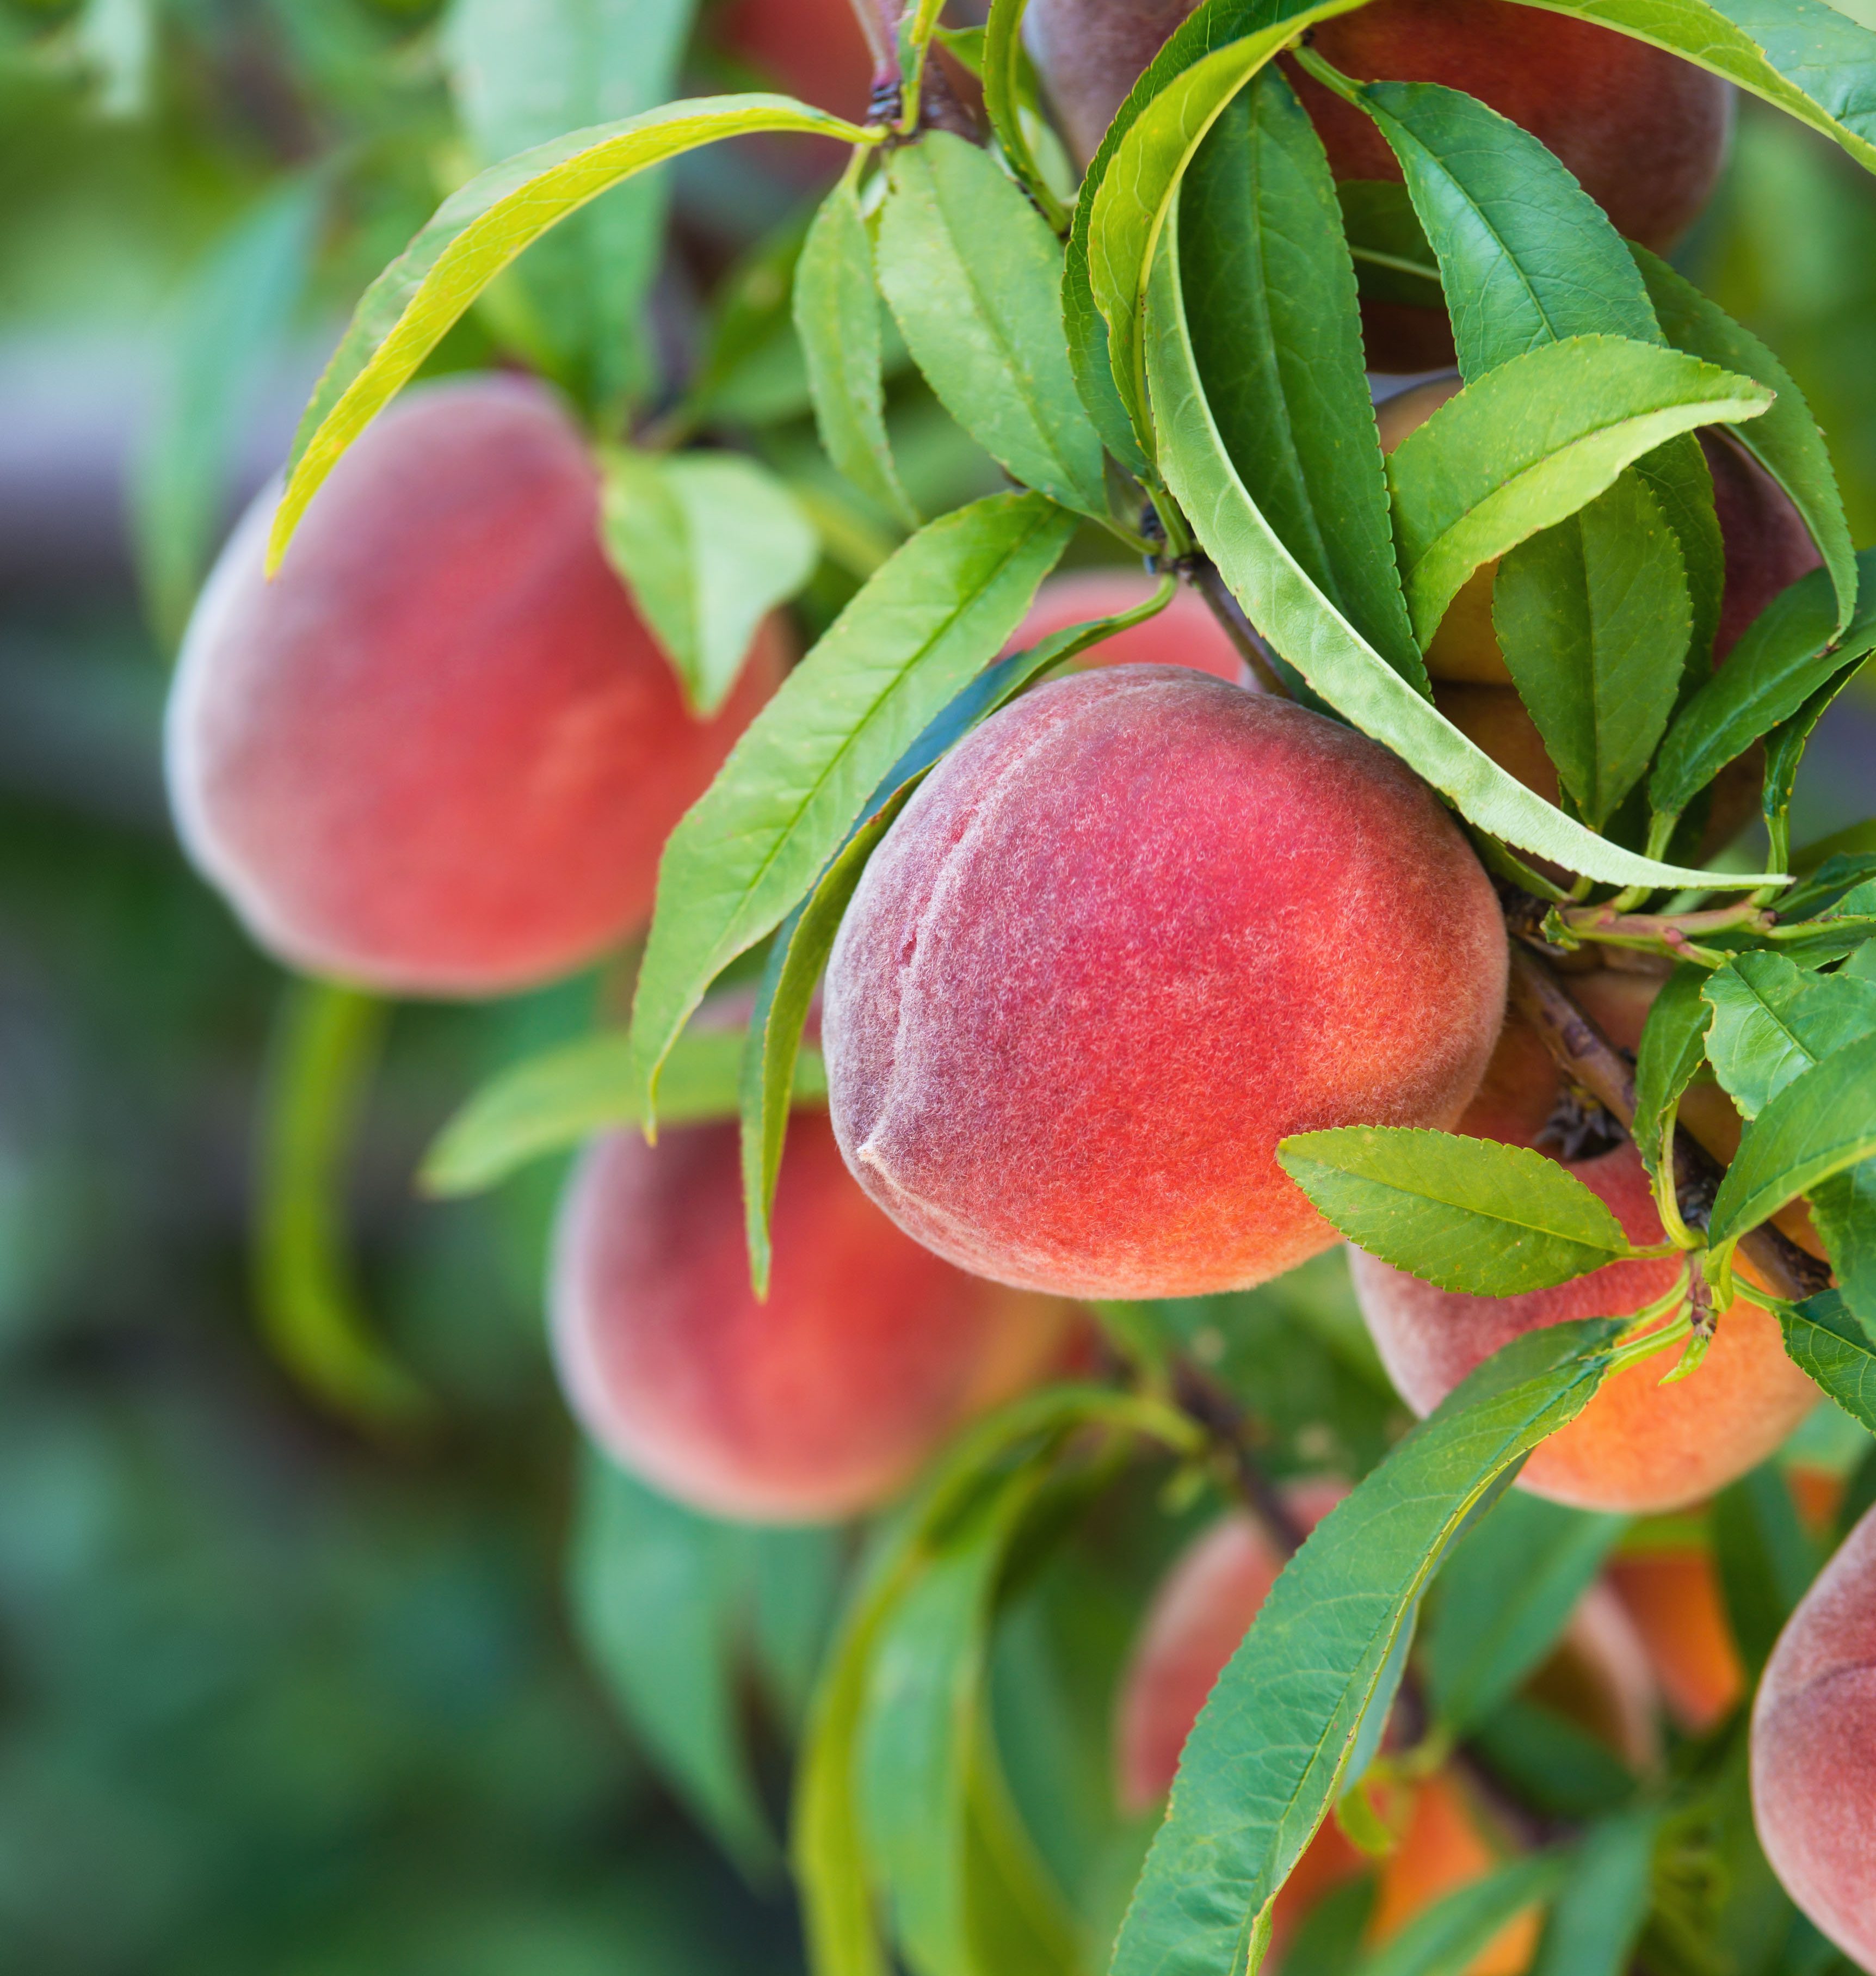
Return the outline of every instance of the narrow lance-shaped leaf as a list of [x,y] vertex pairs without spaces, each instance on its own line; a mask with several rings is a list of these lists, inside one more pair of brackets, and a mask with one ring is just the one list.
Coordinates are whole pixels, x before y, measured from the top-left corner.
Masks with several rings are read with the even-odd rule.
[[1674,435],[1707,425],[1759,417],[1772,401],[1764,387],[1666,347],[1610,336],[1589,336],[1542,345],[1500,365],[1441,406],[1388,456],[1395,529],[1410,609],[1421,641],[1429,640],[1455,594],[1476,568],[1572,514],[1608,487],[1622,469]]
[[646,167],[724,138],[761,131],[798,132],[857,142],[877,142],[876,134],[783,97],[752,94],[670,104],[636,117],[551,141],[484,172],[452,196],[366,292],[301,420],[270,544],[270,561],[277,564],[308,502],[359,432],[397,391],[487,285],[549,226]]
[[880,316],[871,242],[861,213],[853,172],[850,170],[824,199],[810,226],[795,274],[793,316],[805,359],[820,439],[830,460],[853,485],[909,528],[919,522],[900,482],[886,430]]
[[1761,808],[1776,861],[1785,861],[1789,840],[1789,813],[1798,771],[1817,725],[1853,674],[1848,670],[1815,691],[1798,710],[1766,736],[1766,762]]
[[1346,1763],[1401,1629],[1443,1551],[1476,1503],[1522,1455],[1580,1412],[1601,1382],[1617,1322],[1591,1320],[1527,1332],[1476,1370],[1325,1520],[1282,1573],[1246,1637],[1218,1680],[1186,1744],[1166,1821],[1157,1836],[1116,1948],[1114,1976],[1253,1976],[1267,1941],[1271,1904],[1345,1782]]
[[1835,1051],[1876,1030],[1876,983],[1841,976],[1824,976],[1800,968],[1780,953],[1753,950],[1739,955],[1707,978],[1702,996],[1713,1013],[1707,1050],[1722,1083],[1744,1117],[1753,1119],[1791,1082]]
[[1649,1010],[1636,1059],[1634,1112],[1631,1128],[1634,1141],[1651,1176],[1657,1173],[1664,1149],[1665,1135],[1676,1105],[1703,1060],[1710,1009],[1701,997],[1707,971],[1690,963],[1678,967],[1660,989]]
[[941,130],[896,152],[887,169],[889,191],[877,223],[876,262],[880,284],[916,362],[953,417],[1019,482],[1098,519],[1107,514],[1101,443],[1075,390],[1061,319],[1061,252],[1058,241],[1022,193],[982,149]]
[[[1161,467],[1199,538],[1257,628],[1327,702],[1406,761],[1483,832],[1584,874],[1619,884],[1710,886],[1711,875],[1642,858],[1585,829],[1523,786],[1447,722],[1359,635],[1300,568],[1248,495],[1223,446],[1204,394],[1186,329],[1176,235],[1170,236],[1157,265],[1148,315],[1150,374],[1163,441]],[[1772,877],[1739,880],[1745,885],[1772,881]]]
[[673,667],[692,713],[706,719],[722,706],[751,651],[758,629],[769,612],[798,592],[811,576],[820,553],[817,532],[785,486],[759,463],[726,451],[666,455],[607,447],[601,453],[601,542]]
[[[445,1126],[426,1157],[420,1177],[425,1192],[441,1197],[471,1194],[492,1185],[534,1159],[573,1147],[597,1131],[644,1122],[627,1036],[622,1030],[601,1032],[527,1059],[498,1074],[475,1094]],[[693,1029],[678,1039],[666,1059],[660,1087],[660,1117],[673,1125],[735,1117],[745,1036],[742,1030]],[[825,1067],[818,1051],[808,1049],[792,1061],[791,1102],[807,1105],[825,1102]]]
[[1709,1231],[1710,1241],[1716,1249],[1730,1243],[1815,1185],[1876,1154],[1876,1035],[1851,1044],[1799,1075],[1777,1094],[1748,1128],[1715,1197]]
[[1509,1861],[1448,1893],[1408,1921],[1387,1941],[1356,1964],[1353,1976],[1463,1976],[1516,1918],[1539,1907],[1557,1892],[1567,1875],[1567,1855],[1551,1851]]
[[1427,680],[1395,568],[1384,471],[1364,369],[1353,267],[1341,230],[1335,184],[1321,143],[1286,81],[1266,69],[1227,107],[1195,154],[1178,203],[1180,254],[1193,351],[1219,434],[1251,496],[1311,579],[1403,677],[1423,690]]
[[1021,110],[1024,93],[1022,80],[1028,62],[1020,30],[1028,0],[992,0],[985,26],[982,47],[982,79],[986,110],[999,144],[1011,169],[1052,230],[1058,235],[1065,231],[1070,219],[1038,166],[1022,125]]
[[1649,779],[1650,800],[1658,813],[1676,816],[1723,769],[1833,680],[1845,675],[1876,647],[1876,603],[1868,578],[1876,564],[1876,551],[1864,551],[1858,558],[1861,601],[1845,631],[1836,633],[1836,599],[1828,571],[1815,570],[1791,585],[1764,609],[1729,655],[1726,663],[1679,712],[1669,729]]
[[1658,256],[1629,243],[1664,332],[1672,344],[1690,354],[1758,380],[1777,394],[1765,417],[1736,430],[1736,438],[1785,491],[1812,533],[1828,568],[1836,599],[1838,628],[1847,626],[1857,604],[1860,581],[1852,538],[1825,440],[1799,387],[1774,353]]
[[673,1042],[716,973],[781,921],[842,843],[879,779],[943,706],[1005,643],[1074,530],[1075,517],[1036,493],[994,496],[940,518],[903,545],[870,580],[742,736],[712,786],[678,824],[663,853],[657,909],[634,998],[631,1045],[638,1089],[649,1120],[660,1068]]
[[1788,1355],[1834,1401],[1876,1435],[1876,1336],[1851,1312],[1841,1293],[1833,1288],[1779,1313]]
[[746,1231],[752,1282],[759,1296],[766,1295],[771,1266],[769,1225],[784,1147],[788,1110],[783,1096],[795,1082],[793,1070],[803,1023],[845,909],[873,851],[917,781],[971,728],[1049,669],[1121,629],[1153,615],[1170,600],[1175,585],[1169,578],[1154,594],[1133,611],[1065,629],[983,671],[959,692],[880,781],[846,841],[805,899],[778,926],[757,990],[742,1067],[739,1102]]
[[1291,1136],[1279,1145],[1279,1162],[1321,1213],[1358,1246],[1390,1263],[1450,1290],[1507,1296],[1562,1283],[1632,1252],[1627,1237],[1606,1204],[1562,1167],[1533,1150],[1418,1128],[1353,1127]]
[[1786,1623],[1822,1562],[1802,1521],[1781,1465],[1768,1461],[1739,1477],[1716,1497],[1708,1511],[1714,1558],[1731,1632],[1750,1680],[1756,1680]]
[[1586,1834],[1552,1908],[1532,1976],[1624,1976],[1653,1902],[1654,1852],[1664,1814],[1649,1805],[1604,1821]]

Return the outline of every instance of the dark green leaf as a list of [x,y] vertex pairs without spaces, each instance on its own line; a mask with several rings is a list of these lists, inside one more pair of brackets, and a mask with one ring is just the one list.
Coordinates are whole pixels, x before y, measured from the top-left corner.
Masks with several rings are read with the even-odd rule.
[[1711,1511],[1714,1553],[1733,1635],[1750,1673],[1756,1677],[1817,1569],[1819,1560],[1802,1526],[1782,1471],[1774,1461],[1752,1470],[1716,1497]]
[[1840,1291],[1834,1289],[1818,1293],[1779,1316],[1789,1356],[1835,1402],[1871,1432],[1876,1434],[1876,1337],[1853,1313]]
[[984,30],[982,52],[985,107],[999,145],[1010,167],[1053,232],[1059,235],[1067,230],[1070,217],[1048,183],[1034,157],[1022,126],[1021,112],[1025,101],[1033,104],[1035,94],[1020,30],[1028,0],[992,0]]
[[601,542],[679,678],[687,704],[699,718],[718,712],[735,685],[762,619],[805,586],[820,557],[818,534],[784,485],[755,461],[727,451],[662,455],[610,446],[601,451]]
[[1174,229],[1159,257],[1148,314],[1149,361],[1163,445],[1160,465],[1201,542],[1253,623],[1315,691],[1364,731],[1381,740],[1451,800],[1468,820],[1492,836],[1584,874],[1621,884],[1710,884],[1708,875],[1645,859],[1588,832],[1525,787],[1446,721],[1343,618],[1298,565],[1245,489],[1223,446],[1199,379],[1187,332]]
[[1684,697],[1699,689],[1711,673],[1725,581],[1725,549],[1715,508],[1713,477],[1698,440],[1693,434],[1685,434],[1643,456],[1629,471],[1647,483],[1679,543],[1688,585],[1692,620],[1680,690]]
[[1605,1744],[1565,1717],[1539,1704],[1518,1698],[1507,1703],[1475,1732],[1472,1745],[1489,1765],[1526,1803],[1554,1816],[1579,1820],[1605,1815],[1628,1804],[1634,1797],[1637,1780]]
[[1726,1245],[1822,1181],[1876,1154],[1876,1035],[1842,1047],[1785,1086],[1748,1127],[1714,1200],[1708,1237],[1715,1248]]
[[1395,571],[1385,476],[1364,370],[1353,268],[1338,229],[1335,186],[1323,146],[1286,81],[1272,69],[1263,72],[1224,110],[1194,155],[1180,200],[1180,259],[1193,351],[1217,430],[1247,492],[1303,571],[1342,616],[1405,678],[1424,690],[1427,678]]
[[[1865,1325],[1876,1329],[1876,1161],[1868,1161],[1815,1187],[1809,1198],[1813,1219],[1832,1263],[1841,1292],[1853,1313]],[[1876,992],[1876,981],[1862,980],[1856,985]]]
[[811,225],[794,279],[793,308],[822,446],[838,470],[885,511],[911,528],[919,522],[899,481],[884,423],[880,323],[871,244],[851,173],[830,192]]
[[1745,1117],[1753,1119],[1778,1092],[1830,1053],[1876,1029],[1876,983],[1802,970],[1780,953],[1756,950],[1738,955],[1709,977],[1702,994],[1714,1013],[1706,1049],[1722,1084]]
[[1693,964],[1683,964],[1667,979],[1649,1009],[1637,1056],[1633,1138],[1651,1175],[1657,1172],[1673,1111],[1704,1059],[1706,1030],[1711,1017],[1711,1008],[1703,999],[1707,971]]
[[835,1613],[843,1573],[845,1546],[841,1531],[828,1527],[775,1526],[753,1529],[749,1534],[753,1555],[752,1643],[759,1671],[778,1714],[787,1729],[798,1730],[805,1716]]
[[1281,1575],[1243,1642],[1219,1679],[1187,1744],[1166,1821],[1157,1836],[1117,1948],[1114,1976],[1229,1976],[1256,1968],[1267,1941],[1270,1904],[1348,1779],[1344,1773],[1367,1712],[1413,1609],[1443,1552],[1476,1503],[1528,1451],[1581,1410],[1601,1381],[1616,1324],[1568,1323],[1525,1334],[1478,1369],[1322,1523]]
[[1568,791],[1591,827],[1602,828],[1645,771],[1678,697],[1692,626],[1690,591],[1678,538],[1650,487],[1638,473],[1628,473],[1574,515],[1525,541],[1503,558],[1493,585],[1493,623],[1508,668]]
[[[1650,801],[1662,815],[1677,815],[1730,762],[1801,708],[1809,697],[1876,647],[1876,603],[1866,599],[1840,639],[1835,635],[1836,601],[1828,571],[1818,569],[1798,581],[1772,601],[1733,648],[1725,664],[1683,708],[1668,731],[1650,780]],[[1865,552],[1857,558],[1866,576],[1876,552]]]
[[677,1792],[746,1869],[767,1869],[775,1862],[775,1847],[758,1799],[739,1728],[736,1662],[747,1600],[747,1533],[697,1515],[657,1494],[590,1453],[582,1466],[579,1507],[568,1559],[570,1606],[581,1639],[637,1736]]
[[1444,308],[1437,263],[1404,186],[1387,181],[1344,179],[1335,188],[1362,299],[1434,310]]
[[1797,772],[1816,726],[1853,674],[1848,669],[1815,692],[1799,710],[1765,737],[1765,772],[1761,804],[1775,862],[1788,861],[1781,854],[1789,841],[1790,809]]
[[1664,261],[1641,247],[1630,245],[1664,332],[1671,343],[1689,354],[1756,380],[1778,394],[1766,417],[1736,430],[1738,442],[1762,466],[1789,496],[1820,548],[1837,597],[1838,627],[1848,625],[1858,601],[1859,574],[1851,534],[1825,441],[1799,387],[1772,352]]
[[1041,495],[993,496],[941,518],[907,542],[871,579],[742,736],[715,782],[676,826],[663,854],[656,913],[635,996],[631,1037],[637,1092],[649,1118],[661,1063],[708,984],[728,962],[773,929],[803,896],[844,840],[879,780],[927,723],[1009,638],[1073,532],[1075,519]]
[[1575,1510],[1515,1491],[1509,1493],[1454,1547],[1440,1576],[1433,1614],[1424,1629],[1421,1655],[1432,1704],[1446,1727],[1460,1737],[1496,1709],[1545,1658],[1628,1523],[1626,1518]]
[[1384,1945],[1356,1964],[1357,1976],[1462,1976],[1505,1927],[1519,1915],[1549,1900],[1564,1882],[1568,1866],[1568,1855],[1549,1852],[1510,1861],[1465,1884],[1415,1915]]
[[1566,1282],[1631,1252],[1628,1240],[1608,1207],[1562,1166],[1535,1151],[1456,1135],[1407,1128],[1354,1127],[1292,1136],[1279,1144],[1279,1161],[1322,1214],[1354,1242],[1381,1259],[1448,1289],[1489,1296],[1508,1296]]
[[1653,1890],[1654,1854],[1661,1824],[1661,1814],[1651,1806],[1598,1824],[1585,1836],[1551,1912],[1532,1976],[1627,1976],[1634,1945],[1649,1913]]
[[1061,321],[1061,248],[1045,222],[987,153],[961,138],[939,130],[895,153],[888,167],[889,193],[879,218],[875,259],[879,282],[915,361],[953,417],[1020,482],[1098,519],[1107,514],[1101,443],[1075,391]]

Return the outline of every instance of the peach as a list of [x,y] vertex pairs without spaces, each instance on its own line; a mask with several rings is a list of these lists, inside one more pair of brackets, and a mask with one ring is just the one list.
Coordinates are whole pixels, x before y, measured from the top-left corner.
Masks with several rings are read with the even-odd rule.
[[774,1267],[769,1302],[759,1304],[748,1283],[737,1129],[728,1123],[668,1130],[653,1148],[634,1132],[602,1137],[587,1149],[562,1202],[549,1289],[555,1358],[573,1410],[593,1439],[626,1467],[680,1500],[709,1513],[762,1523],[834,1520],[871,1508],[894,1496],[959,1425],[1050,1372],[1067,1338],[1068,1306],[967,1277],[900,1234],[851,1182],[824,1118],[805,1113],[793,1121],[773,1213]]
[[1768,1859],[1792,1900],[1823,1935],[1864,1968],[1876,1968],[1876,1511],[1860,1522],[1814,1583],[1786,1625],[1766,1666],[1753,1710],[1751,1735],[1752,1790],[1757,1830]]
[[275,580],[262,571],[272,497],[256,502],[222,554],[190,624],[167,715],[167,773],[179,832],[194,861],[230,900],[260,944],[295,967],[394,993],[479,996],[538,984],[591,960],[649,917],[662,843],[778,680],[785,638],[778,621],[765,626],[726,709],[707,723],[690,716],[671,670],[599,547],[595,474],[578,432],[545,389],[516,378],[491,376],[432,385],[410,393],[360,436],[309,510]]
[[[1092,647],[1074,663],[1078,670],[1135,663],[1183,666],[1247,688],[1253,684],[1249,669],[1205,601],[1196,591],[1182,585],[1160,613]],[[1043,585],[1029,611],[1005,648],[1006,654],[1022,650],[1075,625],[1137,608],[1152,594],[1159,581],[1144,571],[1106,568],[1074,572],[1052,578]]]
[[851,0],[733,0],[716,15],[716,38],[719,46],[749,64],[782,92],[851,120],[861,117],[866,110],[873,82],[874,61]]
[[1294,706],[1178,668],[1121,666],[1048,683],[986,720],[923,783],[870,862],[839,931],[828,973],[824,1026],[834,1131],[860,1183],[907,1232],[963,1266],[1012,1284],[1080,1296],[1170,1296],[1260,1283],[1333,1243],[1334,1233],[1275,1163],[1276,1142],[1290,1133],[1342,1124],[1450,1125],[1473,1095],[1500,1025],[1507,953],[1496,894],[1466,843],[1424,784],[1366,737]]
[[1604,1573],[1642,1642],[1671,1714],[1690,1734],[1704,1734],[1723,1720],[1746,1691],[1745,1672],[1731,1633],[1712,1556],[1705,1548],[1688,1545],[1616,1557]]
[[[1649,1513],[1680,1508],[1713,1493],[1772,1453],[1818,1398],[1816,1389],[1785,1355],[1776,1318],[1741,1299],[1724,1312],[1704,1362],[1688,1379],[1663,1386],[1672,1355],[1642,1362],[1609,1379],[1580,1415],[1535,1451],[1519,1477],[1520,1487],[1575,1507]],[[1672,1260],[1619,1261],[1562,1285],[1502,1299],[1446,1292],[1359,1251],[1351,1251],[1352,1279],[1372,1337],[1397,1388],[1418,1413],[1427,1414],[1472,1369],[1511,1339],[1533,1328],[1577,1318],[1627,1316],[1667,1293],[1678,1267]],[[1646,1245],[1664,1239],[1644,1171],[1632,1145],[1624,1144],[1570,1169],[1613,1211],[1633,1242]]]
[[[1499,1866],[1503,1854],[1489,1840],[1463,1783],[1450,1773],[1441,1771],[1417,1786],[1402,1842],[1383,1866],[1368,1932],[1376,1942],[1385,1941],[1424,1909]],[[1468,1966],[1466,1976],[1517,1976],[1529,1968],[1541,1932],[1541,1916],[1534,1908],[1516,1916]]]

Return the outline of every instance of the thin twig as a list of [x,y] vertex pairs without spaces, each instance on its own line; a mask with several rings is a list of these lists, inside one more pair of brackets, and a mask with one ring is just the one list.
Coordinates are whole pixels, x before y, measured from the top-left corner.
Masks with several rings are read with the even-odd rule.
[[1215,565],[1209,558],[1200,556],[1191,558],[1185,567],[1190,579],[1255,677],[1261,690],[1281,698],[1290,698],[1289,690],[1278,673],[1262,641]]
[[[1530,1024],[1565,1073],[1592,1095],[1625,1128],[1632,1128],[1635,1109],[1634,1071],[1631,1059],[1609,1042],[1572,1000],[1555,973],[1539,956],[1514,940],[1509,997],[1512,1006]],[[1828,1268],[1768,1223],[1743,1236],[1738,1245],[1776,1296],[1799,1301],[1828,1286]],[[1690,1227],[1704,1228],[1724,1169],[1683,1130],[1674,1135],[1674,1187],[1683,1218]]]
[[1246,1411],[1222,1385],[1182,1355],[1171,1362],[1173,1396],[1180,1409],[1204,1429],[1230,1466],[1233,1486],[1272,1542],[1286,1559],[1300,1548],[1306,1533],[1248,1444]]

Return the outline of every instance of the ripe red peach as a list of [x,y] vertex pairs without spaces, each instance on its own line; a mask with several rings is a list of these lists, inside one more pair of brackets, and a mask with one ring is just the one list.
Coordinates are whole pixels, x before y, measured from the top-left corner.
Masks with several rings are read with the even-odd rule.
[[1765,1853],[1791,1898],[1822,1933],[1864,1968],[1876,1968],[1876,1512],[1863,1518],[1815,1581],[1788,1622],[1767,1665],[1754,1706],[1751,1734],[1752,1787],[1756,1822]]
[[678,1499],[709,1513],[760,1523],[833,1520],[874,1507],[897,1493],[958,1426],[1051,1371],[1065,1344],[1070,1311],[1059,1301],[1012,1291],[965,1275],[899,1233],[850,1179],[824,1117],[802,1113],[792,1122],[775,1206],[771,1294],[759,1303],[748,1281],[737,1129],[729,1123],[670,1129],[650,1148],[634,1132],[605,1136],[588,1148],[562,1203],[549,1291],[555,1358],[570,1403],[587,1433],[622,1464]]
[[[1195,591],[1183,585],[1160,613],[1092,647],[1073,663],[1078,669],[1089,670],[1113,665],[1148,664],[1187,667],[1239,686],[1253,686],[1248,667],[1204,601]],[[1006,654],[1019,652],[1071,627],[1138,608],[1154,592],[1158,580],[1140,570],[1107,568],[1074,572],[1052,578],[1042,585],[1031,609],[1005,648]]]
[[[1520,1474],[1519,1486],[1575,1507],[1647,1513],[1681,1508],[1718,1490],[1772,1452],[1818,1398],[1817,1390],[1785,1355],[1776,1318],[1741,1299],[1720,1315],[1716,1335],[1702,1365],[1689,1378],[1665,1386],[1659,1382],[1674,1362],[1670,1354],[1643,1362],[1609,1378],[1578,1418],[1538,1447]],[[1558,1286],[1501,1299],[1446,1292],[1359,1251],[1350,1252],[1358,1299],[1395,1387],[1417,1412],[1427,1414],[1472,1369],[1512,1338],[1534,1328],[1576,1318],[1629,1316],[1667,1293],[1678,1266],[1670,1260],[1620,1261]],[[1647,1246],[1664,1240],[1645,1173],[1633,1146],[1625,1144],[1570,1169],[1609,1207],[1634,1243]]]
[[872,87],[874,61],[850,0],[732,0],[716,15],[715,31],[717,44],[749,64],[778,90],[840,116],[856,120],[864,115]]
[[907,1232],[967,1269],[1016,1285],[1078,1296],[1176,1296],[1260,1283],[1333,1243],[1334,1233],[1275,1163],[1276,1142],[1289,1133],[1341,1124],[1450,1125],[1476,1090],[1501,1019],[1507,953],[1496,895],[1470,848],[1426,785],[1371,740],[1293,705],[1173,667],[1124,666],[1048,683],[986,721],[925,782],[872,858],[844,919],[828,967],[824,1026],[834,1130],[860,1183]]
[[596,476],[580,434],[545,389],[515,377],[489,376],[417,388],[364,431],[311,506],[272,581],[262,571],[272,497],[256,502],[222,554],[191,622],[168,710],[166,769],[179,828],[192,858],[230,900],[261,945],[297,967],[397,993],[485,996],[535,984],[587,963],[642,925],[650,913],[662,843],[778,680],[785,637],[778,621],[765,625],[725,710],[707,723],[692,718],[663,656],[599,547]]

